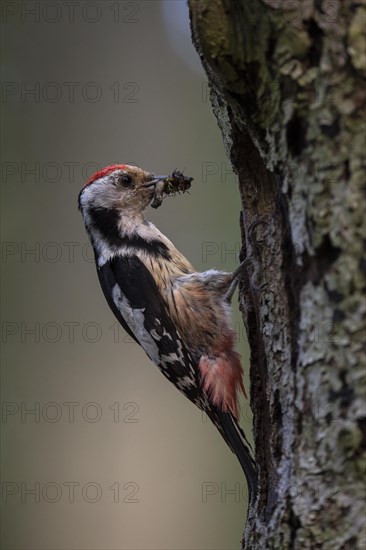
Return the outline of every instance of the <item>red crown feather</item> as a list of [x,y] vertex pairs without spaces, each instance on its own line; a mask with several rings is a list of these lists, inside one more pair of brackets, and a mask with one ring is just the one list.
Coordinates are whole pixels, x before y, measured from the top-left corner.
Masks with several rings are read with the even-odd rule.
[[89,178],[85,184],[86,185],[88,185],[92,183],[96,180],[107,175],[115,170],[119,169],[122,170],[126,169],[126,165],[122,164],[114,164],[106,167],[100,170],[95,173]]

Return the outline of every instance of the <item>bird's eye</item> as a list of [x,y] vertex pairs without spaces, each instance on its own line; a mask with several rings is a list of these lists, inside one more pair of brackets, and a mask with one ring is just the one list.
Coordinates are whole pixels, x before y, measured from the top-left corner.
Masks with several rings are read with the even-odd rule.
[[134,182],[132,176],[131,176],[127,174],[121,174],[118,179],[119,183],[125,187],[134,187]]

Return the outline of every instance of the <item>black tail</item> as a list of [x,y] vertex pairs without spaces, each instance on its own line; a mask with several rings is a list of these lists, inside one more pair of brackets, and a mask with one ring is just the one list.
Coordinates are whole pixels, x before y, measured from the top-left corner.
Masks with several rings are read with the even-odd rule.
[[237,457],[241,465],[247,481],[249,497],[249,504],[255,498],[257,490],[257,479],[256,466],[252,454],[251,446],[247,440],[243,431],[240,427],[235,417],[230,413],[220,411],[216,409],[215,411],[218,424],[216,424],[228,445]]

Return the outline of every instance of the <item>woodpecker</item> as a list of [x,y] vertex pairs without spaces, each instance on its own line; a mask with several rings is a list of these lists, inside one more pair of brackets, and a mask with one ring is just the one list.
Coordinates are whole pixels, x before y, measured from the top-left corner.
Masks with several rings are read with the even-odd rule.
[[204,272],[197,272],[190,263],[158,228],[144,217],[145,210],[154,199],[155,191],[168,176],[158,176],[134,166],[115,163],[95,173],[86,183],[79,194],[78,203],[95,255],[96,268],[103,293],[114,315],[130,336],[138,343],[167,379],[175,385],[183,394],[208,415],[240,462],[247,480],[250,499],[254,498],[256,491],[256,469],[250,446],[238,422],[238,393],[245,392],[240,356],[235,348],[235,333],[230,325],[230,300],[238,280],[239,270],[229,273],[212,269]]

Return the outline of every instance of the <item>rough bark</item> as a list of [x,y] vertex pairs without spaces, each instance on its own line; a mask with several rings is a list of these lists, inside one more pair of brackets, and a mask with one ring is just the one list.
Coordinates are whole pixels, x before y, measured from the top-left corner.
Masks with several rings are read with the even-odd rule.
[[212,105],[220,126],[228,155],[238,176],[242,202],[242,256],[249,258],[240,291],[240,303],[251,349],[251,398],[260,487],[258,500],[248,516],[243,542],[243,549],[360,549],[365,547],[365,516],[366,423],[364,346],[365,284],[364,276],[366,231],[364,222],[365,164],[365,118],[361,114],[366,98],[365,5],[349,1],[189,0],[193,40],[199,53],[210,84]]

